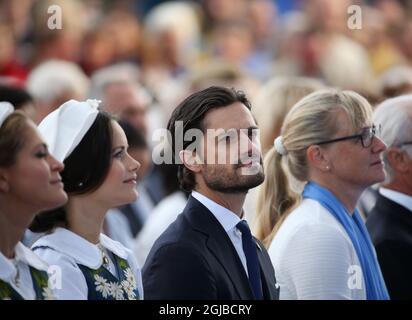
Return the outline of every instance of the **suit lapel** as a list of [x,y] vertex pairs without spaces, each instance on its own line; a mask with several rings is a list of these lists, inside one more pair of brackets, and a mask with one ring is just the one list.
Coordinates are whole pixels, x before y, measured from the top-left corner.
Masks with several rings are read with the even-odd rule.
[[256,244],[258,248],[258,257],[261,271],[261,275],[262,287],[264,299],[274,300],[278,299],[278,290],[276,286],[276,281],[274,275],[273,267],[271,264],[270,259],[263,249],[264,248],[262,243],[255,239]]
[[238,294],[240,299],[253,299],[253,294],[246,273],[238,255],[228,235],[218,221],[209,210],[193,197],[189,197],[184,213],[195,229],[207,235],[208,236],[207,245],[210,250],[219,262],[231,280]]
[[400,229],[398,233],[403,229],[404,234],[407,238],[411,238],[412,224],[412,211],[405,207],[379,194],[377,200],[375,207],[373,211],[378,211],[375,213],[384,218],[385,216],[390,220],[392,225],[394,224],[399,225]]
[[409,219],[411,216],[412,211],[405,207],[392,200],[385,197],[380,194],[379,193],[376,204],[375,206],[379,209],[382,208],[381,212],[382,211],[389,212],[393,212],[391,216],[396,215],[398,219],[405,223],[412,226],[411,223],[412,223],[412,219]]

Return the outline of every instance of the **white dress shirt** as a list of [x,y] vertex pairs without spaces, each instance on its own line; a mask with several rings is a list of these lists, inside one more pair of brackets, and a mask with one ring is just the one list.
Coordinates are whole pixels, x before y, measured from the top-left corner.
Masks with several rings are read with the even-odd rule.
[[154,207],[154,204],[148,193],[145,188],[143,182],[142,184],[138,184],[137,189],[137,191],[139,195],[138,199],[132,203],[131,204],[132,207],[134,211],[138,216],[138,220],[142,221],[143,226],[150,215]]
[[381,187],[378,192],[383,196],[404,207],[410,211],[412,211],[412,197],[403,193],[389,189]]
[[366,299],[365,285],[359,260],[354,247],[348,235],[343,227],[332,214],[317,201],[310,199],[304,199],[300,205],[288,215],[271,242],[268,252],[273,264],[280,287],[280,299],[292,300],[299,299],[328,300],[351,299],[362,300]]
[[[0,252],[0,279],[7,283],[25,299],[28,300],[32,300],[36,299],[31,274],[29,267],[30,266],[40,271],[48,272],[48,265],[38,257],[28,248],[19,242],[15,248],[15,255],[14,259],[9,259]],[[15,282],[17,273],[19,271],[19,275],[17,283]]]
[[235,213],[211,200],[205,196],[196,191],[192,191],[192,196],[204,205],[214,216],[222,226],[229,237],[241,261],[247,275],[248,275],[247,262],[245,254],[243,250],[242,241],[242,233],[238,230],[236,226],[241,220]]
[[140,265],[144,265],[146,259],[154,243],[157,239],[167,228],[170,224],[174,222],[179,214],[183,211],[187,201],[187,199],[183,192],[177,191],[161,200],[151,213],[139,234],[133,242],[133,251]]
[[[61,273],[62,279],[61,284],[61,288],[55,288],[54,293],[58,299],[69,300],[87,300],[88,296],[88,289],[86,280],[81,270],[77,265],[80,264],[95,270],[101,267],[103,263],[102,253],[99,247],[67,229],[63,228],[57,228],[54,232],[44,236],[35,242],[32,247],[37,254],[51,266],[57,266],[61,268]],[[141,272],[136,260],[131,251],[118,242],[111,239],[103,234],[100,234],[100,242],[104,249],[114,254],[128,262],[137,282],[140,297],[143,298],[143,292]],[[106,255],[109,259],[109,265],[107,268],[113,275],[117,277],[116,269],[110,255]]]
[[105,217],[105,222],[107,227],[106,234],[110,239],[114,240],[119,242],[127,248],[132,250],[133,246],[134,238],[131,231],[130,224],[128,220],[124,214],[117,208],[109,209]]

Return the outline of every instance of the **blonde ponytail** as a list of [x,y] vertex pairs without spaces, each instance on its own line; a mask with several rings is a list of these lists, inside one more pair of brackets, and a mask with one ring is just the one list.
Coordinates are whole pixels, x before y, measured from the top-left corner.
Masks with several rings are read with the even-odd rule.
[[265,180],[260,189],[258,194],[257,213],[254,229],[256,237],[261,240],[266,247],[268,247],[274,235],[287,215],[298,203],[300,198],[299,194],[293,192],[289,186],[289,180],[287,174],[284,169],[282,163],[282,155],[276,152],[275,148],[270,149],[265,157],[264,164],[265,174],[270,178]]

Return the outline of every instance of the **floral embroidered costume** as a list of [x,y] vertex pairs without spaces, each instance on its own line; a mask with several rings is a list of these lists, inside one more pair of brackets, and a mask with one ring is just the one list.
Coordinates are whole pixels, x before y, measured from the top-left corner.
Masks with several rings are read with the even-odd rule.
[[0,253],[0,300],[51,300],[55,298],[50,287],[49,286],[49,279],[47,271],[48,267],[47,264],[42,261],[29,249],[19,242],[15,248],[15,259],[9,259]]
[[93,244],[69,230],[62,228],[58,228],[52,233],[44,236],[34,243],[32,248],[36,254],[49,263],[60,267],[62,279],[61,288],[54,289],[55,295],[60,299],[76,300],[80,299],[95,300],[130,300],[143,299],[143,291],[141,273],[132,252],[119,243],[102,234],[100,236],[100,245]]

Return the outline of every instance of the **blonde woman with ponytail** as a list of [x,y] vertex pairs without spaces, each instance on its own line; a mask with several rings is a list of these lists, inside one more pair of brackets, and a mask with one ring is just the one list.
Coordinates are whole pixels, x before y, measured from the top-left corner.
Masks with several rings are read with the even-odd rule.
[[[356,204],[363,190],[373,184],[384,180],[385,176],[381,159],[382,153],[387,147],[376,135],[379,130],[371,121],[372,109],[367,100],[355,92],[329,89],[314,92],[300,100],[287,115],[283,124],[280,136],[275,139],[273,147],[267,154],[265,160],[266,179],[260,190],[255,231],[256,236],[262,240],[267,247],[280,285],[280,299],[389,299],[388,295],[375,252],[363,222],[356,209]],[[296,182],[300,182],[302,189],[298,191]]]

